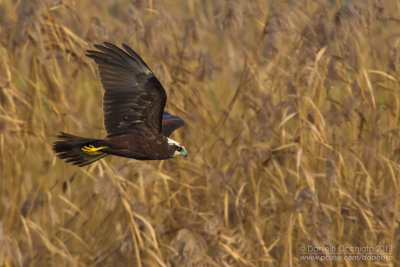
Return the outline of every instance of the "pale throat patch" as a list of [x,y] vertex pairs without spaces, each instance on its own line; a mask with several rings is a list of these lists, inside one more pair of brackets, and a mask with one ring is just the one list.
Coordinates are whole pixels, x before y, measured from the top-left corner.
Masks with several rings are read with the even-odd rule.
[[[174,146],[180,147],[181,145],[177,142],[176,141],[169,138],[167,138],[168,144],[171,146],[176,145]],[[174,155],[173,153],[172,157],[176,157],[180,155],[181,153],[177,151],[174,151]]]

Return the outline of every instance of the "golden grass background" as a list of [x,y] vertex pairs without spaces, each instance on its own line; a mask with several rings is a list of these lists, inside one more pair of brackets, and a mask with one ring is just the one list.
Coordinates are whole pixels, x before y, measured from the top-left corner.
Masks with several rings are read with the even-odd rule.
[[[298,249],[299,244],[318,246],[390,246],[394,259],[386,261],[340,261],[348,267],[368,264],[399,265],[400,131],[399,73],[400,69],[400,1],[379,1],[242,1],[179,1],[138,0],[102,1],[2,0],[0,8],[0,266],[254,266],[335,265],[333,261],[301,261]],[[142,56],[165,87],[168,97],[166,110],[185,119],[186,125],[172,136],[187,148],[190,157],[162,161],[142,162],[124,158],[108,157],[87,167],[79,168],[57,159],[51,148],[58,131],[89,137],[105,137],[102,115],[102,91],[95,64],[84,55],[86,50],[103,41],[128,44]]]

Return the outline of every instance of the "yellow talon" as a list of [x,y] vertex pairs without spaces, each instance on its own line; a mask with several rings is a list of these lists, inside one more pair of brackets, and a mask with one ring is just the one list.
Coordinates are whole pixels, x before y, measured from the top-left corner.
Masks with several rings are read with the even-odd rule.
[[95,147],[92,145],[88,145],[90,146],[85,146],[81,148],[82,151],[87,154],[92,155],[97,155],[103,153],[98,151],[100,150],[108,147],[104,146],[100,147]]

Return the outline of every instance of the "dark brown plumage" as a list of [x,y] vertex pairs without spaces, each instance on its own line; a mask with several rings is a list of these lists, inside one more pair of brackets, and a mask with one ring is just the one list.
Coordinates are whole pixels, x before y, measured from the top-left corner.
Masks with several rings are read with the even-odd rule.
[[62,140],[54,142],[53,148],[60,158],[66,158],[68,162],[81,166],[89,164],[109,154],[141,160],[155,160],[166,159],[180,155],[187,156],[185,148],[168,137],[174,130],[184,125],[184,121],[180,118],[163,111],[166,103],[167,97],[165,91],[160,83],[146,64],[131,48],[122,43],[123,50],[112,44],[105,42],[105,46],[94,45],[100,51],[88,50],[87,56],[95,60],[98,66],[100,79],[105,91],[103,106],[105,128],[108,134],[106,139],[98,139],[84,138],[63,133],[57,137]]

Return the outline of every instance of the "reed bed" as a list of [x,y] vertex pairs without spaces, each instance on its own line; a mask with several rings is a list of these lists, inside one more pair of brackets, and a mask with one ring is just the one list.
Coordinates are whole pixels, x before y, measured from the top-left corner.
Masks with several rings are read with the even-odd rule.
[[[0,4],[0,215],[0,265],[9,266],[327,266],[335,265],[354,266],[376,265],[395,266],[400,264],[399,198],[400,194],[400,97],[400,1],[373,1],[265,1],[207,0],[181,1],[139,0],[135,1],[3,0]],[[51,148],[59,131],[84,136],[101,138],[105,136],[102,113],[102,91],[95,64],[85,56],[85,50],[104,41],[128,44],[143,57],[166,89],[168,97],[166,110],[183,118],[187,123],[172,136],[187,148],[190,157],[159,161],[139,161],[124,158],[108,157],[82,169],[57,159]],[[303,260],[300,247],[347,247],[366,246],[387,248],[375,254],[392,256],[384,260]],[[332,256],[332,251],[320,251],[319,255]]]

